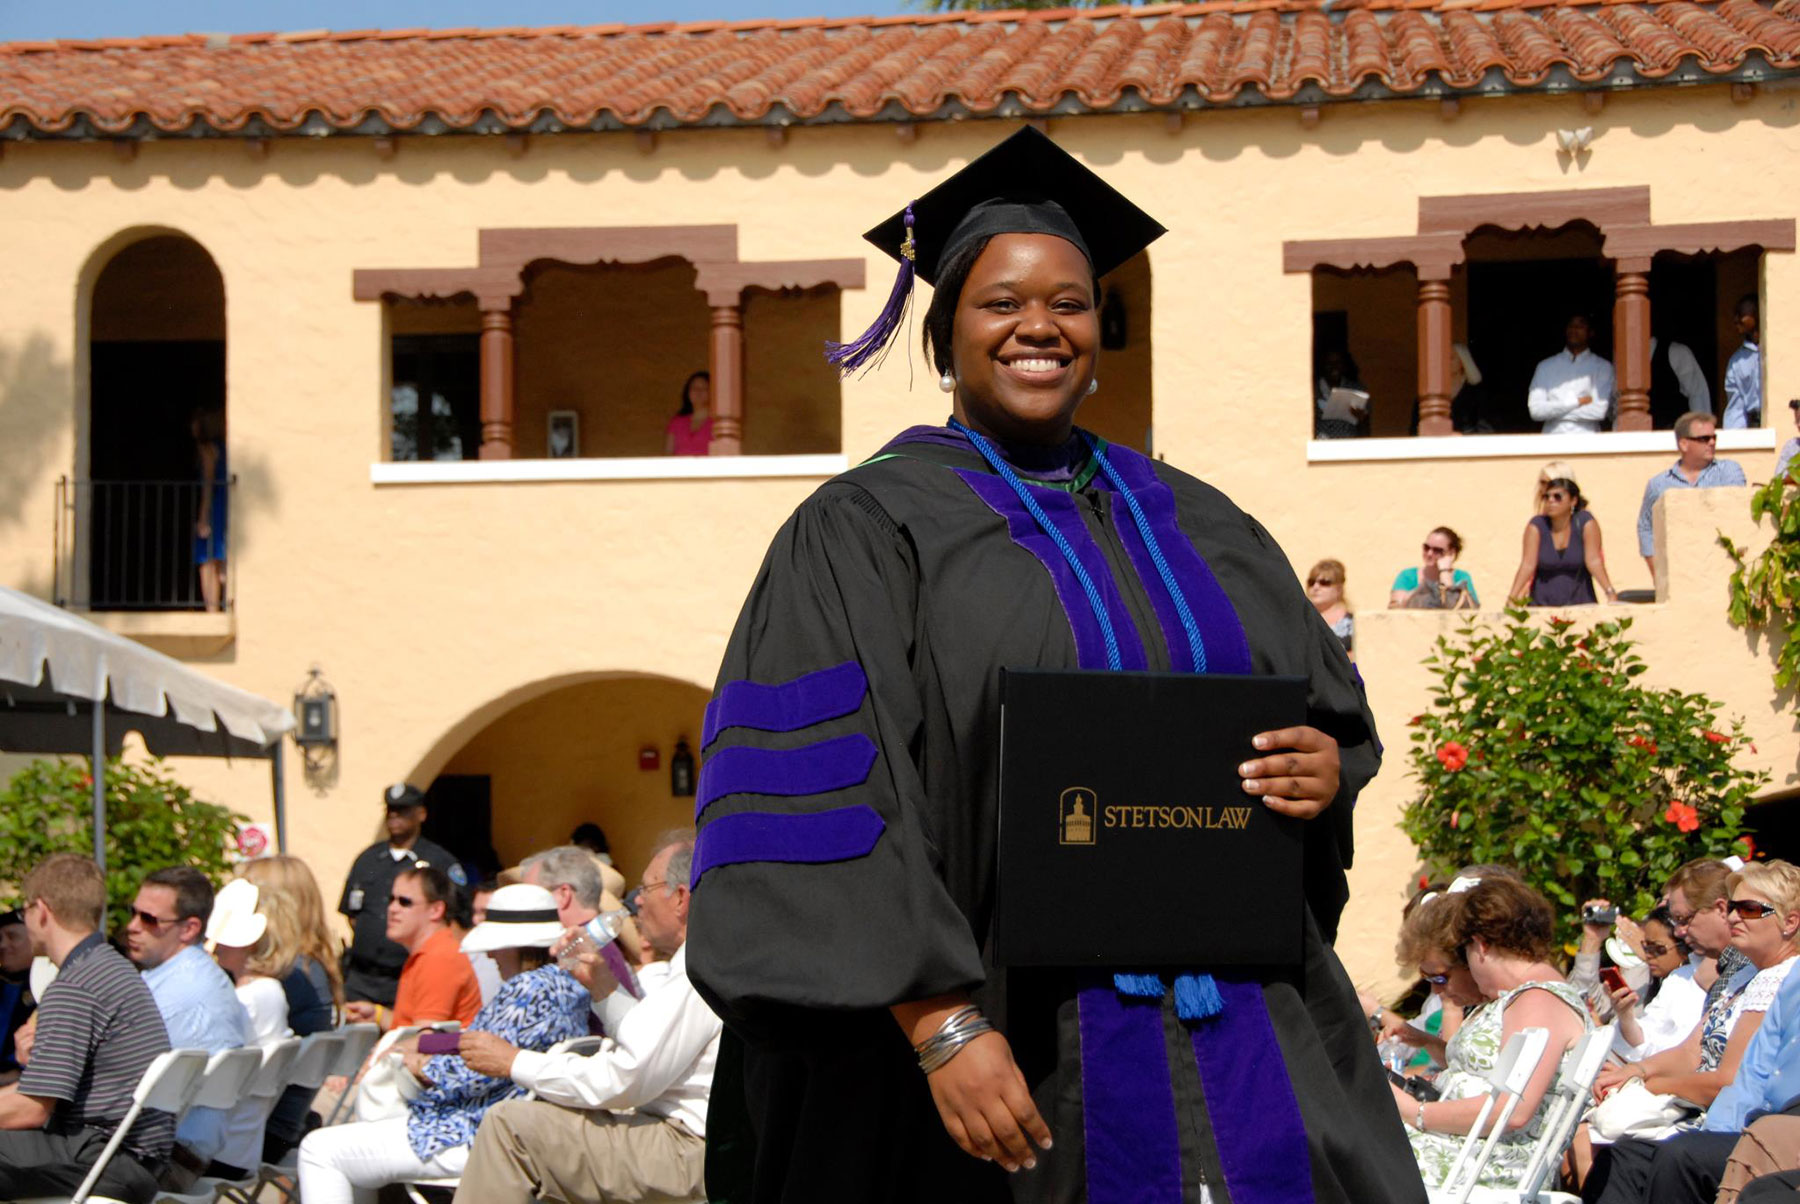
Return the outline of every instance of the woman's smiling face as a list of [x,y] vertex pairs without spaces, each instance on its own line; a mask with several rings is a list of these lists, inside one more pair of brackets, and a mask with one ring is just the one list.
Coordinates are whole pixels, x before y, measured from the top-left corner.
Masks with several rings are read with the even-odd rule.
[[1098,337],[1092,268],[1083,254],[1064,238],[1041,234],[1003,234],[995,236],[977,257],[962,288],[954,316],[952,349],[957,388],[954,408],[959,419],[983,433],[1011,442],[1054,444],[1068,439],[1076,410],[1093,380]]

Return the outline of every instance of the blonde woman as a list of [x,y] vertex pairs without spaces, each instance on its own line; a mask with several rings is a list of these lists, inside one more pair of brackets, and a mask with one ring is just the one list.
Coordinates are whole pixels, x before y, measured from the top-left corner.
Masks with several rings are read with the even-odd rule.
[[1324,559],[1315,564],[1309,571],[1306,581],[1307,595],[1324,620],[1341,642],[1347,654],[1353,655],[1354,618],[1345,596],[1346,573],[1342,563],[1334,559]]
[[[297,1037],[333,1028],[344,997],[337,952],[326,921],[323,901],[314,876],[304,862],[288,855],[247,861],[237,872],[258,888],[257,913],[266,920],[266,931],[248,955],[245,970],[279,981],[287,1002],[287,1025]],[[270,1115],[266,1130],[264,1156],[270,1162],[278,1161],[304,1137],[313,1093],[297,1087],[285,1092]]]
[[[1800,868],[1781,859],[1750,863],[1728,877],[1730,945],[1746,955],[1756,972],[1749,979],[1737,975],[1711,1000],[1701,1021],[1683,1043],[1639,1062],[1603,1067],[1593,1091],[1602,1102],[1637,1078],[1642,1092],[1705,1109],[1734,1078],[1746,1050],[1788,974],[1800,963]],[[1695,1126],[1691,1118],[1658,1127],[1644,1135],[1622,1136],[1610,1146],[1598,1146],[1583,1198],[1601,1204],[1633,1204],[1648,1197],[1651,1167],[1659,1142]],[[1589,1119],[1596,1135],[1606,1135],[1605,1102]],[[1676,931],[1687,927],[1677,916]]]

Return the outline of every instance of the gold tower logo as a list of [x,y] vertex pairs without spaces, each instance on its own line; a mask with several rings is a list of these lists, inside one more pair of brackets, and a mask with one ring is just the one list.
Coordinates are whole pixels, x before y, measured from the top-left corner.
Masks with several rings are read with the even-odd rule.
[[1081,787],[1072,787],[1063,791],[1060,797],[1059,814],[1059,843],[1065,845],[1091,845],[1095,843],[1096,821],[1096,802],[1093,790]]

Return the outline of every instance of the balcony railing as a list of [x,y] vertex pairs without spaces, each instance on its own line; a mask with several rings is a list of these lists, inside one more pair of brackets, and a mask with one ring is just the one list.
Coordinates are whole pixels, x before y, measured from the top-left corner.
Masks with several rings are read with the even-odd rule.
[[[100,481],[64,478],[58,480],[54,538],[56,558],[54,598],[57,605],[93,611],[172,611],[205,609],[196,557],[196,527],[205,483],[198,481]],[[237,477],[224,483],[226,567],[230,566]],[[220,607],[229,611],[232,601],[231,572],[225,572]]]

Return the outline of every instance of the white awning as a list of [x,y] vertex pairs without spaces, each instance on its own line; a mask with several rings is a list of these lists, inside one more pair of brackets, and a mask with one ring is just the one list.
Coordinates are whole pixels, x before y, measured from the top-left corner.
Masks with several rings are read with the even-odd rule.
[[288,708],[210,677],[168,656],[36,598],[0,586],[0,750],[19,752],[63,752],[86,751],[94,702],[108,701],[109,741],[115,748],[124,728],[140,731],[153,754],[264,755],[296,724]]

